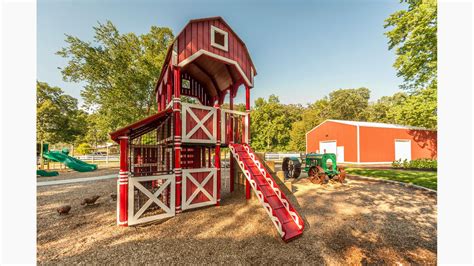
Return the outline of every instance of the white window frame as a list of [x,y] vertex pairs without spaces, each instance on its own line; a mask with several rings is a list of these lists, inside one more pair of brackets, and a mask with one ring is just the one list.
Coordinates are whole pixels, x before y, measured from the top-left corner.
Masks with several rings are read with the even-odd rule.
[[[211,39],[211,46],[225,51],[228,52],[228,32],[225,31],[219,28],[212,25],[211,26],[211,31],[210,29]],[[215,37],[214,33],[217,32],[223,35],[224,35],[224,46],[221,45],[215,42]]]

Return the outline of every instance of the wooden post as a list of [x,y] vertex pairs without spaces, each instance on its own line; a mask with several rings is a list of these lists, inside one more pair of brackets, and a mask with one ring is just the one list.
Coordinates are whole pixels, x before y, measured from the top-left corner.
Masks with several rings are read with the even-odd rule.
[[[234,191],[235,170],[235,166],[233,156],[231,155],[229,159],[230,161],[229,172],[230,170],[230,192]],[[229,143],[232,144],[234,143],[234,122],[233,113],[230,113],[229,121],[230,125],[230,130]],[[238,87],[235,83],[234,85],[230,92],[229,101],[229,107],[231,111],[234,109],[234,97],[238,88]]]
[[121,226],[128,226],[128,180],[129,176],[128,165],[128,150],[129,140],[128,136],[119,137],[120,149],[120,168],[117,185],[118,195],[117,207],[118,211],[117,218],[117,224]]
[[[246,83],[245,87],[246,91],[246,107],[247,117],[244,129],[248,130],[247,131],[246,139],[245,137],[242,141],[250,145],[250,88]],[[246,181],[246,187],[245,185],[246,191],[246,199],[250,199],[251,195],[251,192],[250,183],[247,178]]]
[[173,72],[174,74],[174,93],[173,104],[174,126],[174,147],[175,153],[174,168],[176,184],[176,190],[175,207],[176,213],[180,213],[182,211],[181,206],[182,179],[181,158],[181,145],[182,141],[181,128],[181,103],[180,99],[181,85],[181,71],[179,67],[175,67]]
[[107,143],[106,144],[106,165],[108,165],[109,161],[109,147]]
[[43,141],[41,141],[40,144],[40,169],[43,170],[44,170],[44,166],[43,151],[44,153],[43,146]]
[[220,144],[221,136],[221,113],[220,106],[223,101],[224,97],[222,97],[226,94],[222,94],[220,98],[214,106],[215,109],[216,107],[217,123],[216,129],[217,133],[216,139],[215,156],[215,166],[217,170],[217,201],[216,206],[220,205],[221,183],[221,154],[220,150],[221,142]]

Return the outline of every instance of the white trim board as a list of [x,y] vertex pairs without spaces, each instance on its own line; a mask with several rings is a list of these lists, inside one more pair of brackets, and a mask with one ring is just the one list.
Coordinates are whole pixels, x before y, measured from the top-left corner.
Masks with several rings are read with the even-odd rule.
[[[228,32],[225,31],[213,25],[211,25],[210,33],[211,45],[212,46],[218,49],[228,52]],[[217,32],[223,35],[224,35],[224,44],[223,46],[215,42],[215,32]]]
[[[179,67],[182,68],[188,64],[192,62],[198,58],[202,55],[206,55],[215,59],[226,62],[226,63],[233,64],[239,72],[241,76],[244,80],[248,86],[253,87],[253,84],[248,78],[245,74],[239,63],[231,59],[213,53],[206,50],[201,49],[195,53],[178,64]],[[253,80],[253,77],[250,78]]]

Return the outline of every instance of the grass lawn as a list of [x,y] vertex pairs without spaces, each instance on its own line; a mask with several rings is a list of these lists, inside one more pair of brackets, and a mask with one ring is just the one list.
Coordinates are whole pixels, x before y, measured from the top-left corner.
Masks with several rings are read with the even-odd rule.
[[388,180],[393,180],[417,185],[432,189],[437,191],[437,172],[425,171],[402,170],[382,169],[372,169],[350,168],[345,169],[347,173],[357,175],[372,177]]

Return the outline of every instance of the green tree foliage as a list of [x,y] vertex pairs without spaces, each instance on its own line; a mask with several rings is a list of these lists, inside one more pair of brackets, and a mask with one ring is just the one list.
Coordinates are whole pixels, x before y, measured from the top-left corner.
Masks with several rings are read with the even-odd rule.
[[368,107],[370,95],[370,90],[366,88],[359,88],[357,89],[341,89],[333,91],[329,95],[329,104],[331,112],[330,115],[333,119],[350,120],[364,120],[364,110]]
[[167,49],[174,37],[170,28],[152,26],[149,33],[138,36],[133,33],[120,34],[118,29],[109,21],[94,27],[95,34],[93,43],[85,41],[70,35],[66,35],[67,46],[56,53],[69,60],[67,66],[61,69],[64,80],[74,82],[82,82],[86,85],[81,93],[87,109],[95,114],[94,121],[95,125],[101,134],[106,134],[146,116],[155,109],[154,89],[161,70],[162,65],[165,59]]
[[389,40],[389,49],[394,49],[397,56],[394,66],[397,70],[397,75],[404,78],[404,82],[401,87],[411,93],[410,96],[398,109],[399,113],[393,115],[400,121],[405,121],[405,124],[430,128],[437,128],[437,10],[437,0],[403,0],[407,5],[407,9],[398,11],[388,17],[385,22],[385,27],[390,29],[386,34]]
[[437,104],[436,89],[431,88],[427,88],[415,93],[416,94],[411,95],[401,104],[394,106],[389,114],[396,123],[400,124],[416,126],[433,129],[436,128],[437,122]]
[[82,143],[77,147],[76,151],[78,154],[83,155],[87,154],[91,152],[91,148],[93,148],[87,143]]
[[260,151],[284,151],[288,150],[288,145],[290,138],[291,125],[296,121],[300,120],[300,116],[296,110],[301,106],[290,106],[281,104],[277,96],[273,95],[270,95],[268,101],[262,98],[256,99],[254,108],[251,114],[251,137],[252,147]]
[[37,82],[37,116],[36,123],[37,141],[41,141],[48,142],[53,144],[61,142],[66,143],[73,143],[84,135],[86,130],[86,123],[85,119],[87,115],[86,113],[78,109],[78,100],[66,94],[59,88],[50,86],[46,83],[42,82]]
[[408,95],[402,92],[398,92],[391,96],[384,96],[382,97],[374,103],[369,104],[368,108],[365,110],[365,114],[362,116],[365,116],[369,122],[393,123],[402,124],[406,124],[406,121],[404,121],[398,117],[398,107],[404,103],[408,97]]
[[330,113],[331,113],[329,101],[327,97],[323,97],[325,98],[318,100],[303,110],[301,114],[301,120],[294,122],[291,129],[290,136],[289,149],[293,151],[304,151],[306,146],[306,140],[305,136],[307,132],[325,120],[330,118]]
[[407,10],[401,10],[394,13],[386,19],[384,27],[390,29],[386,34],[389,40],[389,49],[394,49],[397,56],[394,65],[398,72],[397,75],[404,78],[405,83],[402,88],[413,90],[423,89],[437,82],[437,0],[402,0],[408,5]]

